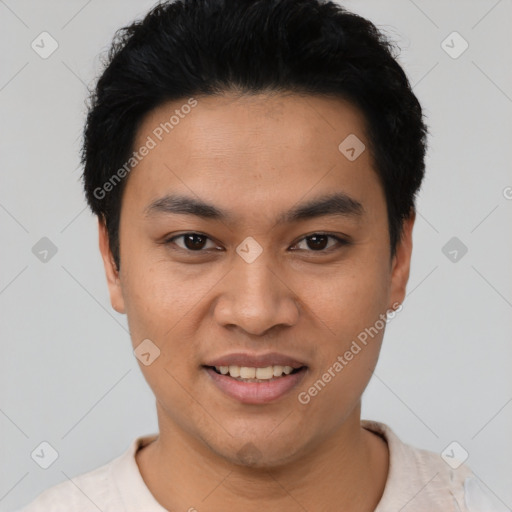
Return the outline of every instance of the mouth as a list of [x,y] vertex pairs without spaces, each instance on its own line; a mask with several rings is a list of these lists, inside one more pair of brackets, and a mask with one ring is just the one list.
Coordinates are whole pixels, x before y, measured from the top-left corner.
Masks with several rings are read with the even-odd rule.
[[[239,355],[223,359],[213,364],[203,365],[202,367],[216,388],[229,397],[244,404],[264,404],[277,401],[286,395],[301,382],[309,367],[295,360],[271,355],[257,358]],[[272,364],[272,359],[276,360],[276,364]]]
[[252,367],[232,365],[228,366],[205,366],[205,368],[211,369],[220,375],[224,375],[234,379],[240,382],[251,382],[262,383],[272,381],[297,373],[306,368],[306,366],[302,366],[295,368],[289,366],[275,365],[264,367]]

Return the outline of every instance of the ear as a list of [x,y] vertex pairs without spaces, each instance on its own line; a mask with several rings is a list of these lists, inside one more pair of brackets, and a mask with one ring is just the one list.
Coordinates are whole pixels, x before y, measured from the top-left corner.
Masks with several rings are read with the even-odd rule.
[[412,252],[412,235],[416,214],[413,210],[407,219],[403,222],[401,238],[397,246],[395,254],[392,260],[391,289],[390,299],[391,301],[390,310],[393,304],[402,303],[405,298],[406,292],[406,288],[409,277],[411,256]]
[[119,313],[125,313],[125,309],[124,298],[122,292],[120,277],[112,254],[110,249],[108,232],[104,221],[98,217],[99,242],[99,246],[104,265],[112,308]]

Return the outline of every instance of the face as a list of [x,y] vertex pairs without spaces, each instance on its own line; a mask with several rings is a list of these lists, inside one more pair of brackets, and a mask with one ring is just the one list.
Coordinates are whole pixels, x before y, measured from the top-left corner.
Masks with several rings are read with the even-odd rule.
[[[134,147],[153,146],[131,171],[124,190],[120,220],[120,274],[113,267],[106,231],[100,223],[100,242],[113,308],[127,315],[134,349],[145,340],[146,364],[139,365],[157,400],[160,430],[172,432],[231,462],[269,466],[291,462],[332,439],[358,412],[361,397],[377,361],[384,331],[386,311],[403,300],[409,269],[413,217],[405,223],[403,240],[391,259],[385,197],[371,159],[367,141],[362,115],[346,101],[309,96],[250,96],[197,97],[194,108],[185,108],[188,99],[159,106],[143,120]],[[165,126],[177,109],[180,121]],[[339,146],[349,135],[353,144]]]

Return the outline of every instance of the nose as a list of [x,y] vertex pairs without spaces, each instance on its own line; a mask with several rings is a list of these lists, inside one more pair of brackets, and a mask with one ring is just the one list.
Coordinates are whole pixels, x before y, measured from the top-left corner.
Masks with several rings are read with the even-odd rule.
[[234,259],[233,268],[222,281],[221,293],[216,302],[214,313],[215,318],[218,324],[227,327],[236,326],[250,334],[260,336],[264,334],[277,326],[293,326],[298,322],[300,309],[298,303],[298,299],[293,289],[292,283],[287,283],[284,277],[279,276],[276,266],[264,252],[254,261],[249,263],[237,255]]

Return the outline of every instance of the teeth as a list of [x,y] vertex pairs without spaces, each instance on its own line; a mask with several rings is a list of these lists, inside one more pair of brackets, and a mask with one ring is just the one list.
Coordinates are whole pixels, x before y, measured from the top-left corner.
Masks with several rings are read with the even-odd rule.
[[259,379],[263,379],[265,380],[270,379],[274,376],[273,373],[273,368],[274,367],[270,366],[269,367],[261,368],[257,368],[255,372],[255,378]]
[[235,378],[256,380],[269,380],[273,378],[277,378],[283,375],[288,375],[293,371],[293,367],[277,365],[262,368],[248,367],[242,367],[234,365],[228,366],[216,366],[215,369],[223,375],[229,375]]
[[240,377],[244,379],[254,379],[256,375],[256,368],[248,367],[240,367]]
[[[239,366],[235,366],[231,365],[230,367],[229,365],[229,372],[230,376],[235,377],[240,377],[240,372],[241,368]],[[218,369],[217,366],[216,369]]]
[[282,375],[283,371],[283,366],[279,365],[275,365],[273,368],[273,374],[275,377],[279,377]]

